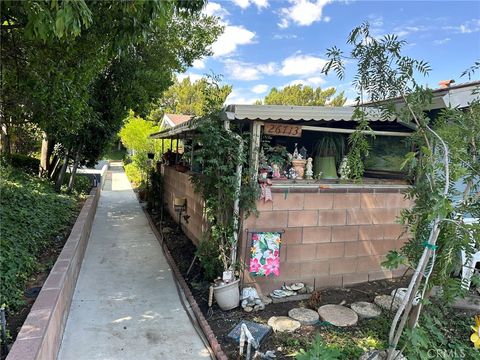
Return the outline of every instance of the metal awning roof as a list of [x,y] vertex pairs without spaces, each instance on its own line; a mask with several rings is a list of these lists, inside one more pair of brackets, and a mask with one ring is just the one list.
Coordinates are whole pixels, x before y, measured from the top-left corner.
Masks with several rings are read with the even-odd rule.
[[[355,108],[350,106],[344,107],[312,106],[299,106],[277,105],[228,105],[225,109],[226,116],[230,120],[259,120],[282,121],[353,121],[352,118]],[[373,108],[367,108],[367,119],[370,121],[396,121],[393,117],[386,119],[382,118],[380,110]]]
[[[335,107],[313,106],[296,106],[274,105],[238,105],[234,104],[225,107],[222,114],[226,120],[236,121],[253,121],[257,120],[276,121],[353,121],[352,118],[355,107]],[[151,134],[148,138],[166,138],[174,136],[178,134],[194,130],[197,124],[202,119],[194,118],[174,127],[166,130]],[[380,110],[373,108],[366,108],[368,121],[377,121],[394,122],[396,119],[392,117],[386,118],[382,118]]]

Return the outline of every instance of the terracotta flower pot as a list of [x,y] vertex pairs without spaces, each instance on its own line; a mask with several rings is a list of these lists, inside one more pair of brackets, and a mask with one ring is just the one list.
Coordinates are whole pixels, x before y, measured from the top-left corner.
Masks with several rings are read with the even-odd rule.
[[304,159],[294,159],[296,160],[292,160],[292,163],[293,167],[298,175],[299,180],[300,179],[303,179],[305,170],[306,160]]

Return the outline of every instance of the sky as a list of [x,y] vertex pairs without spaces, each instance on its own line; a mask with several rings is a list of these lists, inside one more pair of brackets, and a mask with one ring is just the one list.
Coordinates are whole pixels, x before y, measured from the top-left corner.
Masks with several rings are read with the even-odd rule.
[[208,73],[222,74],[224,83],[233,85],[233,91],[227,99],[228,104],[250,104],[266,95],[272,87],[280,88],[292,84],[303,84],[321,88],[335,87],[339,91],[344,91],[350,104],[357,95],[351,84],[355,66],[354,62],[347,64],[347,76],[342,82],[332,74],[324,76],[321,71],[326,61],[325,50],[334,45],[348,51],[346,40],[350,30],[367,20],[370,24],[372,34],[377,37],[387,34],[396,34],[408,43],[404,49],[404,54],[429,63],[432,69],[428,77],[419,79],[420,83],[436,89],[440,80],[453,79],[458,83],[469,81],[460,74],[480,58],[480,1],[371,1],[349,0],[338,1],[326,0],[215,0],[208,3],[203,11],[207,14],[217,16],[225,28],[224,32],[212,46],[213,55],[196,61],[179,79],[189,75],[193,81]]

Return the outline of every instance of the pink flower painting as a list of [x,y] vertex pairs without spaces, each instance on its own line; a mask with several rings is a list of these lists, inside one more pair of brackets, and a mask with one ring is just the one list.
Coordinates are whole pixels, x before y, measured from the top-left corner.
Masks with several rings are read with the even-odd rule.
[[259,232],[252,234],[252,242],[250,252],[250,273],[255,276],[280,276],[280,259],[281,233],[277,232]]

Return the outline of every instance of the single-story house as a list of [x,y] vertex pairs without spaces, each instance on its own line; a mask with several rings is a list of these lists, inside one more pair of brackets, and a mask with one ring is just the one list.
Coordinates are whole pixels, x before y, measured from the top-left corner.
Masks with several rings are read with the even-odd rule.
[[[239,261],[249,265],[252,234],[259,232],[278,232],[282,234],[282,243],[279,254],[280,260],[280,275],[275,277],[252,276],[247,270],[242,278],[244,284],[254,284],[262,292],[267,293],[285,283],[301,282],[318,287],[347,286],[359,283],[402,276],[405,271],[404,267],[393,271],[382,269],[381,264],[389,250],[400,248],[409,238],[404,226],[397,223],[397,218],[402,210],[413,204],[403,195],[410,185],[400,167],[405,154],[411,150],[405,139],[414,131],[411,125],[394,118],[385,118],[374,108],[369,109],[367,117],[376,136],[372,139],[371,150],[365,161],[365,177],[360,183],[341,179],[324,178],[321,171],[313,178],[307,174],[290,174],[265,168],[265,154],[262,148],[266,145],[268,149],[282,149],[304,160],[317,157],[316,149],[320,140],[330,133],[344,139],[355,130],[357,122],[352,119],[354,107],[320,107],[269,105],[227,105],[222,114],[224,121],[237,124],[236,129],[250,133],[249,170],[271,194],[271,201],[264,198],[257,201],[258,216],[252,215],[242,221],[238,249]],[[197,245],[206,226],[201,195],[195,193],[190,180],[190,173],[183,168],[189,164],[182,164],[182,171],[171,165],[161,167],[164,178],[164,197],[169,211],[175,219],[174,198],[186,198],[189,221],[183,224],[184,232]],[[465,86],[460,86],[443,89],[434,92],[434,103],[439,105],[433,111],[453,102],[462,107],[474,86],[480,85],[475,83]],[[187,144],[194,139],[197,120],[193,119],[150,136],[156,139],[181,139]],[[193,150],[189,160],[193,163],[195,158]],[[268,184],[261,180],[268,177]]]

